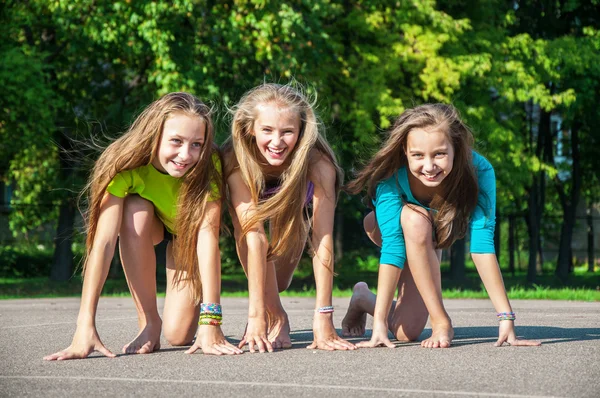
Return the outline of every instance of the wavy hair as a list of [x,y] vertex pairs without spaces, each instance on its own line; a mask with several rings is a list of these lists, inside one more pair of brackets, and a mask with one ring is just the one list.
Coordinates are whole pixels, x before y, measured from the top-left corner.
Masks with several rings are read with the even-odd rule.
[[[336,160],[335,155],[322,133],[322,125],[315,114],[314,105],[301,90],[291,86],[271,83],[267,83],[256,87],[245,94],[233,110],[232,136],[222,146],[227,158],[234,160],[228,169],[230,173],[238,168],[256,206],[256,213],[242,224],[242,237],[246,235],[255,224],[269,220],[271,226],[270,241],[267,257],[270,261],[274,257],[289,259],[302,251],[305,245],[298,237],[307,235],[312,221],[304,213],[305,201],[308,184],[308,176],[311,163],[318,156],[323,156],[330,161],[336,170],[336,199],[344,175]],[[258,148],[252,133],[258,111],[257,106],[267,104],[276,104],[280,109],[298,113],[300,120],[299,138],[290,157],[290,164],[280,177],[280,189],[271,197],[261,200],[261,194],[265,188],[265,177],[261,164],[264,164],[264,159]]]
[[470,216],[477,204],[479,190],[476,175],[472,161],[473,136],[471,131],[462,121],[456,108],[446,104],[426,104],[404,111],[395,122],[382,146],[362,170],[358,172],[354,180],[347,184],[344,188],[348,193],[357,194],[366,189],[370,207],[375,197],[378,183],[394,175],[399,168],[407,165],[406,149],[408,134],[415,129],[443,131],[454,147],[454,162],[452,170],[441,184],[441,193],[434,196],[430,207],[437,210],[433,216],[433,224],[438,248],[447,248],[455,241],[465,236]]
[[178,237],[174,241],[174,255],[177,266],[175,282],[185,281],[191,283],[194,292],[194,299],[198,299],[201,290],[197,256],[197,241],[198,231],[204,216],[205,206],[211,192],[211,180],[216,183],[222,193],[222,176],[216,169],[212,158],[217,150],[214,144],[214,132],[210,108],[192,94],[177,92],[165,95],[148,106],[135,120],[128,130],[105,149],[95,163],[90,177],[81,195],[87,195],[88,208],[85,214],[87,235],[86,242],[86,254],[83,265],[84,274],[96,233],[102,200],[111,181],[120,171],[131,170],[150,164],[158,154],[159,145],[165,121],[173,114],[181,114],[202,119],[205,127],[205,139],[198,161],[183,177],[177,204],[178,208],[176,223]]

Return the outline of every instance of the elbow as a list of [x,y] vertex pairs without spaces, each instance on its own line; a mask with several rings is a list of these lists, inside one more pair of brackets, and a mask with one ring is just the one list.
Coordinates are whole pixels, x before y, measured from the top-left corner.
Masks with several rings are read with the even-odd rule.
[[264,231],[250,231],[246,236],[246,241],[249,251],[258,251],[262,255],[266,255],[268,247],[268,240]]

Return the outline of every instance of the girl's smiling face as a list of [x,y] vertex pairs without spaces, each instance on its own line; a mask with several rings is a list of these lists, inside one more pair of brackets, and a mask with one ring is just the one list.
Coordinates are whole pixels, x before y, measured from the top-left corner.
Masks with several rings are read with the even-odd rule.
[[291,155],[298,141],[300,134],[300,117],[298,113],[288,108],[283,108],[274,103],[267,103],[265,104],[259,104],[256,108],[257,117],[254,122],[251,134],[255,137],[256,144],[261,154],[269,165],[275,167],[281,167]]
[[157,156],[152,161],[153,166],[159,171],[177,178],[184,176],[198,161],[200,156],[201,150],[205,140],[206,128],[205,123],[202,118],[188,115],[181,113],[175,113],[168,118],[164,124]]
[[454,149],[452,144],[445,133],[439,130],[426,130],[417,128],[411,131],[408,135],[406,145],[406,155],[408,162],[408,168],[413,181],[417,181],[423,184],[423,186],[429,189],[435,189],[439,187],[441,183],[452,171],[454,159]]

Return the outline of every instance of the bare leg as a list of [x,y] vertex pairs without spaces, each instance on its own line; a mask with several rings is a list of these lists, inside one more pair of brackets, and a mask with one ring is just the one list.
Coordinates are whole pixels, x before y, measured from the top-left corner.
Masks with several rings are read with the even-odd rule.
[[[413,341],[417,339],[425,327],[428,315],[427,310],[416,286],[408,263],[406,263],[399,280],[397,300],[392,302],[388,322],[389,329],[399,341]],[[343,336],[359,337],[365,335],[366,325],[366,314],[373,315],[376,301],[376,295],[370,291],[365,282],[359,282],[354,286],[353,293],[348,310],[342,322]]]
[[[393,312],[390,319],[389,324],[390,330],[399,341],[414,341],[418,339],[426,324],[428,316],[428,311],[415,283],[411,265],[407,262],[402,272],[398,287],[398,295],[397,300],[392,307]],[[438,255],[441,257],[441,250]]]
[[[347,312],[342,321],[342,336],[353,337],[357,337],[364,336],[366,329],[367,314],[373,316],[376,300],[376,295],[371,292],[365,282],[358,282],[353,289],[353,294],[351,298]],[[364,219],[363,224],[366,233],[369,237],[377,246],[381,247],[381,234],[377,225],[375,213],[371,211]],[[392,312],[395,304],[396,303],[392,302]]]
[[[199,307],[193,302],[191,288],[189,284],[174,284],[175,274],[176,270],[174,261],[172,248],[173,242],[169,242],[167,249],[166,263],[167,283],[166,294],[163,315],[163,332],[165,337],[172,346],[191,345],[193,339],[196,332],[199,315]],[[186,279],[184,274],[183,279]]]
[[342,321],[342,336],[349,337],[357,337],[364,336],[366,329],[367,314],[373,316],[377,296],[370,291],[368,285],[364,282],[358,282],[353,289],[353,294],[351,298],[347,312]]
[[[428,312],[414,281],[410,266],[407,262],[400,276],[398,287],[398,298],[392,304],[388,321],[389,329],[399,341],[413,341],[417,339],[423,330],[427,320]],[[346,316],[342,321],[343,335],[356,337],[365,335],[366,315],[373,315],[377,296],[371,292],[365,282],[359,282],[355,286]],[[365,232],[376,245],[381,246],[381,234],[376,222],[375,213],[371,212],[364,219]],[[441,257],[441,251],[437,251],[438,261]],[[439,266],[437,272],[439,273]]]
[[432,226],[428,218],[429,216],[424,209],[405,206],[402,211],[401,222],[406,244],[407,257],[415,284],[429,314],[431,318],[432,336],[421,343],[422,347],[433,348],[446,348],[450,346],[454,334],[450,319],[443,305],[441,287],[440,261],[434,247]]
[[124,206],[122,223],[119,242],[120,246],[120,255],[128,285],[134,301],[138,315],[139,332],[136,338],[123,347],[123,352],[128,354],[139,353],[149,353],[160,349],[160,337],[162,322],[158,313],[156,298],[156,260],[153,246],[163,239],[163,223],[154,215],[154,206],[148,201],[143,199],[136,195],[131,195],[126,198]]

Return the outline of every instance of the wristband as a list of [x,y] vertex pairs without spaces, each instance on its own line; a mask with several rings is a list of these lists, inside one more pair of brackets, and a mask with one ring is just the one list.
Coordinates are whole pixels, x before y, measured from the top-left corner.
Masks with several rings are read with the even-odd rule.
[[517,318],[516,317],[514,312],[500,312],[502,313],[498,313],[497,316],[498,321],[509,320],[513,321]]
[[200,308],[200,312],[203,313],[207,313],[221,315],[222,313],[222,308],[220,304],[218,303],[201,303]]
[[203,325],[218,326],[222,325],[222,321],[221,320],[211,319],[200,319],[198,323],[198,325]]
[[334,307],[332,306],[323,306],[325,307],[321,307],[316,310],[317,313],[325,314],[328,313],[333,313],[334,311]]

